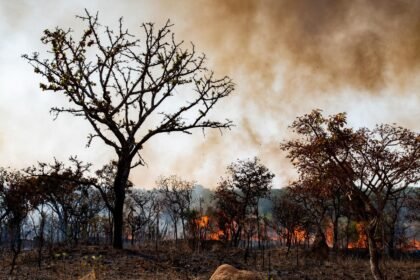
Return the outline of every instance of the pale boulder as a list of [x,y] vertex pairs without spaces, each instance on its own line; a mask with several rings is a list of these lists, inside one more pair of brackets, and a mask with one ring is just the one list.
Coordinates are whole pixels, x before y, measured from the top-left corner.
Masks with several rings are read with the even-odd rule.
[[254,272],[245,270],[239,270],[232,266],[227,264],[222,264],[224,265],[219,266],[213,274],[210,279],[211,280],[253,280],[262,279],[259,275]]
[[78,279],[79,280],[94,280],[98,279],[96,277],[95,271],[93,270],[84,276]]

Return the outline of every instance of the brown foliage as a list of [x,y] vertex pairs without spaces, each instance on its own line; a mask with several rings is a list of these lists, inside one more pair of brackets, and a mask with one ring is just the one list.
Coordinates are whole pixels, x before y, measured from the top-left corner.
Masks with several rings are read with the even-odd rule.
[[357,219],[365,222],[371,260],[372,273],[376,279],[382,279],[382,275],[379,269],[377,247],[375,236],[379,221],[382,219],[385,207],[390,199],[419,181],[420,175],[420,139],[419,134],[404,128],[391,125],[379,125],[372,129],[363,128],[355,130],[346,126],[346,115],[342,113],[325,118],[318,109],[308,114],[297,118],[291,127],[301,138],[283,143],[282,149],[289,152],[288,156],[299,171],[299,180],[296,184],[314,188],[318,186],[317,182],[330,183],[321,185],[330,189],[334,186],[338,186],[341,191],[348,199],[349,206]]

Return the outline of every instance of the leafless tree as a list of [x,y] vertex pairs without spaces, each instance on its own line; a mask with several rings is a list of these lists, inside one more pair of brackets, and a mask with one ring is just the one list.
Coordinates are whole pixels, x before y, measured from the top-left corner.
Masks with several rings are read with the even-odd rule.
[[184,180],[176,176],[170,176],[168,177],[162,177],[158,179],[157,183],[158,189],[162,196],[163,204],[164,208],[171,218],[174,228],[174,236],[177,243],[178,237],[178,222],[181,221],[182,228],[183,232],[183,239],[186,235],[186,222],[191,205],[192,201],[192,191],[194,186],[194,182]]
[[126,208],[128,208],[126,220],[128,225],[131,232],[131,242],[133,246],[138,232],[143,232],[144,233],[148,230],[153,227],[156,217],[155,209],[157,208],[155,204],[159,201],[155,197],[159,194],[155,191],[133,190],[129,195],[126,204]]
[[416,188],[407,188],[407,189],[396,194],[390,197],[385,208],[383,217],[381,225],[382,227],[382,241],[384,248],[384,253],[391,257],[395,257],[396,248],[397,240],[402,238],[402,235],[404,224],[405,223],[410,220],[409,215],[414,214],[410,212],[407,216],[407,211],[410,211],[410,202],[415,196]]
[[116,31],[99,24],[97,15],[93,16],[86,11],[86,15],[77,17],[87,25],[80,39],[73,38],[73,30],[58,28],[51,30],[45,30],[41,42],[50,47],[47,58],[41,58],[38,53],[23,56],[34,68],[35,73],[39,74],[47,80],[39,85],[44,90],[58,92],[68,98],[70,106],[50,109],[57,115],[67,113],[86,119],[91,125],[94,132],[88,136],[88,147],[95,138],[100,139],[115,151],[117,172],[113,182],[115,196],[114,207],[114,234],[113,247],[122,249],[123,211],[126,192],[126,188],[131,168],[146,164],[140,154],[144,146],[152,137],[165,133],[180,132],[190,134],[192,129],[199,128],[203,129],[210,128],[224,129],[232,127],[232,122],[228,120],[221,121],[213,120],[208,117],[209,113],[219,101],[228,96],[234,89],[232,81],[227,77],[216,79],[212,73],[205,68],[205,56],[197,54],[193,44],[189,50],[183,48],[182,42],[177,42],[171,30],[172,25],[169,21],[161,28],[156,29],[153,23],[142,24],[143,37],[137,39],[123,27],[122,18]]

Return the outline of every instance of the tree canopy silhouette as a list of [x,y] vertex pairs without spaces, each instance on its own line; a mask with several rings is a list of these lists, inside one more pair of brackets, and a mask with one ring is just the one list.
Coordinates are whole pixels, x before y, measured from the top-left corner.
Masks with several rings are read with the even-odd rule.
[[323,187],[331,189],[338,185],[347,198],[355,216],[366,224],[366,233],[368,240],[371,270],[375,279],[384,279],[379,267],[378,252],[375,236],[379,224],[383,218],[385,208],[390,199],[398,195],[409,187],[417,184],[420,178],[420,134],[394,125],[377,125],[374,129],[362,128],[356,130],[347,126],[346,113],[341,113],[324,118],[320,110],[315,110],[308,114],[297,118],[290,127],[300,136],[300,138],[282,143],[282,149],[288,152],[288,156],[298,170],[299,176],[298,186],[307,184],[315,186],[314,179],[323,181]]
[[124,28],[122,18],[116,30],[99,24],[97,13],[94,17],[87,10],[85,16],[77,16],[87,25],[80,38],[75,39],[73,30],[58,27],[53,30],[46,29],[40,41],[50,48],[47,58],[43,58],[37,53],[22,56],[34,67],[35,73],[39,74],[47,80],[39,84],[42,90],[57,92],[67,97],[69,102],[69,107],[55,107],[51,109],[56,118],[60,113],[68,113],[86,119],[91,125],[94,132],[88,136],[88,147],[94,139],[98,138],[114,149],[116,156],[116,171],[113,187],[115,195],[114,210],[114,248],[122,248],[123,208],[127,181],[132,168],[146,164],[140,153],[146,143],[155,136],[164,133],[181,132],[189,134],[193,128],[214,128],[221,129],[230,128],[233,123],[229,120],[213,120],[208,115],[218,101],[228,96],[234,90],[234,84],[229,77],[215,78],[213,73],[205,67],[206,56],[197,53],[193,44],[188,48],[183,48],[183,42],[177,42],[171,29],[172,25],[169,21],[160,29],[150,22],[142,25],[143,36],[138,39]]
[[[258,203],[261,198],[268,197],[272,186],[272,180],[275,176],[266,166],[262,164],[259,158],[256,157],[252,159],[238,160],[230,164],[227,168],[227,177],[220,180],[215,192],[216,204],[220,211],[219,216],[221,228],[230,228],[234,230],[229,234],[231,237],[231,241],[234,246],[238,246],[244,226],[245,220],[251,216],[255,216],[258,221],[258,237],[260,233],[259,226],[259,214]],[[238,226],[231,226],[234,224]]]

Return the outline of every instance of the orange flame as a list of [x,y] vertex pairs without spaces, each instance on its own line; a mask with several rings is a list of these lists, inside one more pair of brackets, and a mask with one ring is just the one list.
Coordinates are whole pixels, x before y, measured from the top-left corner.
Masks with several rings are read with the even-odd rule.
[[195,220],[196,225],[200,228],[207,228],[209,224],[209,217],[207,216],[203,216]]
[[334,239],[334,237],[333,226],[331,225],[332,226],[328,226],[325,231],[326,242],[329,247],[333,247]]
[[413,251],[420,250],[420,241],[415,239],[413,239],[409,241],[404,245],[403,250],[406,251]]
[[222,236],[223,237],[224,236],[224,232],[222,230],[218,230],[218,231],[210,233],[209,237],[211,241],[212,240],[220,240]]
[[355,242],[350,242],[348,243],[348,247],[349,249],[356,248],[367,248],[367,237],[365,231],[365,227],[363,223],[357,223],[356,226],[356,230],[358,234],[358,240]]
[[[212,240],[219,240],[224,236],[224,232],[223,231],[219,229],[215,231],[210,231],[210,217],[206,215],[205,215],[195,220],[195,223],[198,228],[199,229],[204,231],[202,235],[202,238]],[[207,236],[206,232],[210,232],[209,233]]]
[[297,240],[297,241],[301,242],[305,240],[306,233],[305,230],[301,229],[302,228],[298,228],[294,230],[294,234]]

